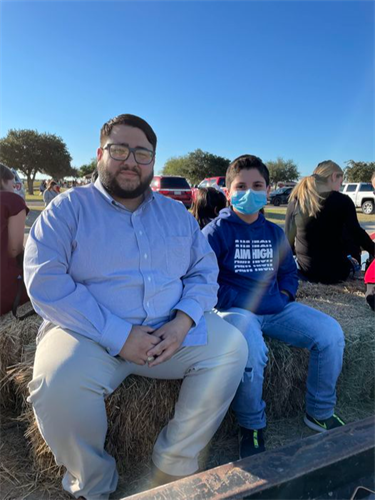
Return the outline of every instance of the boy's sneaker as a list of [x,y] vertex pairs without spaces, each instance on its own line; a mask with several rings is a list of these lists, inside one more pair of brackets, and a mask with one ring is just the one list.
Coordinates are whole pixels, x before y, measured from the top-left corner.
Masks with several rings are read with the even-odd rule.
[[265,451],[265,447],[263,435],[263,429],[256,430],[240,427],[239,432],[239,455],[241,459],[260,453]]
[[344,426],[345,424],[340,417],[334,414],[329,418],[324,420],[319,420],[312,417],[306,413],[304,419],[305,424],[314,431],[323,432],[336,428]]

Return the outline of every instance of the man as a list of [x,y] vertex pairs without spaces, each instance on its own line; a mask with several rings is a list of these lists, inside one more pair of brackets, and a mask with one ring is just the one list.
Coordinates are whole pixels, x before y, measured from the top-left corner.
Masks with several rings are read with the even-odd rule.
[[117,487],[117,474],[114,459],[103,450],[107,426],[104,398],[113,392],[129,374],[165,379],[184,378],[174,417],[160,434],[154,447],[153,460],[162,483],[197,472],[199,454],[218,428],[239,385],[247,358],[247,346],[240,332],[210,311],[216,302],[218,268],[215,256],[199,229],[195,220],[183,205],[151,191],[157,138],[150,125],[134,115],[120,115],[103,125],[97,156],[99,177],[94,184],[68,191],[52,201],[33,227],[28,238],[25,259],[25,281],[35,309],[45,319],[39,334],[30,397],[41,433],[55,455],[56,461],[67,468],[62,487],[75,496],[89,500],[106,499]]

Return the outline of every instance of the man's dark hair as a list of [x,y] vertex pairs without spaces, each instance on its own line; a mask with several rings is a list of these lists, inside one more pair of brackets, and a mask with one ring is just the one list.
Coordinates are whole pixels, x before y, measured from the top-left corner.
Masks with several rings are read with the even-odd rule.
[[136,128],[141,129],[145,134],[149,142],[152,144],[154,151],[156,151],[157,137],[151,126],[147,122],[141,118],[137,116],[130,114],[123,114],[111,119],[104,124],[101,129],[100,136],[100,144],[103,145],[105,141],[110,134],[114,126],[119,125],[127,125]]
[[234,160],[231,163],[228,167],[226,173],[226,187],[229,191],[234,178],[241,171],[245,169],[256,169],[266,181],[266,186],[268,186],[270,182],[269,170],[268,170],[267,166],[263,163],[261,159],[255,156],[247,154],[238,157]]

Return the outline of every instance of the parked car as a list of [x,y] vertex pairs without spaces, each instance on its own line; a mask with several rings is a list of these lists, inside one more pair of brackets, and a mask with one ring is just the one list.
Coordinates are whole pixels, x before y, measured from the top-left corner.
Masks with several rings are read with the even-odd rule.
[[287,204],[289,200],[289,197],[293,189],[293,187],[282,187],[270,193],[269,198],[270,199],[270,203],[274,205],[274,206],[278,206],[282,204]]
[[197,190],[200,188],[209,187],[213,187],[223,191],[224,194],[227,195],[227,190],[225,186],[225,176],[217,176],[215,177],[205,178],[204,180],[200,182],[198,186],[192,189],[192,196],[193,202],[196,198]]
[[14,182],[14,192],[19,195],[24,199],[25,199],[25,189],[22,181],[17,171],[13,168],[11,168],[11,170],[13,174],[15,179]]
[[341,192],[347,195],[352,199],[354,203],[357,208],[361,208],[364,214],[371,214],[374,212],[375,202],[375,198],[374,189],[371,183],[365,183],[346,183],[342,185]]
[[192,191],[190,186],[186,179],[186,178],[178,176],[154,176],[154,177],[151,183],[151,189],[154,191],[181,202],[187,207],[185,208],[190,208],[192,203]]

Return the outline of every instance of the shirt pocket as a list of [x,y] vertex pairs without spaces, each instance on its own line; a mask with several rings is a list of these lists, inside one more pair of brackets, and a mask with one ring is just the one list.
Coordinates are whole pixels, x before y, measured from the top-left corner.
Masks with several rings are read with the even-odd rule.
[[190,262],[191,240],[189,237],[175,236],[170,236],[166,238],[167,251],[166,249],[166,257],[167,259],[166,266],[168,274],[173,277],[181,277],[185,275],[188,270],[190,266]]

